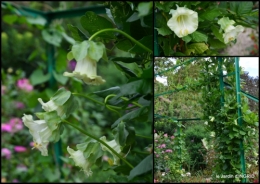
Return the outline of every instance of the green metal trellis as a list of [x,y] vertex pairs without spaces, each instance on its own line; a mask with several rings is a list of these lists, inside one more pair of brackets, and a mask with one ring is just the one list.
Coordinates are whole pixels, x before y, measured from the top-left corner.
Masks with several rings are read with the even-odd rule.
[[[105,11],[106,6],[95,6],[80,8],[73,9],[69,10],[65,10],[53,12],[44,12],[36,10],[21,6],[19,9],[15,9],[22,15],[27,16],[34,18],[36,18],[40,17],[46,20],[46,27],[48,27],[53,20],[63,18],[70,18],[82,16],[88,11],[92,11],[96,13],[97,14],[106,14],[106,9]],[[55,56],[54,58],[55,52],[55,48],[52,44],[47,44],[46,52],[47,52],[48,73],[50,74],[49,85],[50,88],[54,90],[57,82],[54,77],[53,75],[53,71],[55,71]],[[55,158],[57,164],[60,170],[63,163],[60,157],[62,154],[62,147],[61,140],[58,141],[58,142],[54,144],[54,148]],[[5,6],[9,4],[12,5],[12,3],[8,2],[1,2],[1,4]]]
[[[245,92],[240,89],[240,77],[239,62],[239,58],[235,56],[235,72],[230,73],[225,75],[223,75],[222,64],[222,57],[217,57],[218,61],[219,75],[220,88],[221,94],[221,98],[220,100],[222,108],[224,105],[224,88],[225,86],[232,87],[231,85],[225,82],[224,82],[223,78],[227,76],[234,75],[235,75],[236,81],[236,93],[238,108],[238,122],[239,126],[242,126],[243,118],[242,120],[241,103],[241,99],[240,94],[242,94],[251,99],[259,103],[259,99],[254,96],[249,94]],[[243,175],[247,174],[246,173],[245,160],[243,142],[241,139],[240,144],[240,154],[241,170]],[[173,120],[174,122],[183,121],[189,121],[200,120],[200,118],[183,119],[179,119],[175,117],[173,117],[163,116],[158,114],[154,114],[155,119],[156,118],[165,118]],[[197,58],[192,58],[192,59],[185,61],[182,63],[164,71],[160,72],[154,75],[160,75],[166,72],[172,71],[173,70],[180,66],[185,64],[190,63],[196,59]],[[176,92],[189,88],[186,86],[175,90],[173,90],[158,94],[154,94],[155,98],[159,96]],[[247,178],[242,178],[243,183],[247,182]],[[179,126],[178,132],[180,133],[180,128]],[[201,84],[197,84],[195,85],[199,85]],[[181,149],[180,152],[181,154]]]

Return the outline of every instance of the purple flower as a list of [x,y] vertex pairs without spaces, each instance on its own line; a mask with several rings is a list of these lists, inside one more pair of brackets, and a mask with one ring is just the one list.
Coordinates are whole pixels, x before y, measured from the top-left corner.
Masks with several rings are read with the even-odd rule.
[[25,91],[29,92],[33,90],[33,87],[30,83],[28,79],[24,78],[23,79],[19,79],[17,82],[17,87]]
[[74,71],[77,63],[75,60],[70,60],[72,61],[69,61],[68,67],[70,71]]
[[1,155],[6,157],[6,159],[10,159],[11,157],[11,151],[10,150],[6,148],[2,148],[1,151]]
[[25,105],[21,102],[15,102],[15,106],[17,109],[21,109],[25,108]]
[[15,146],[14,149],[16,152],[23,152],[27,151],[27,148],[22,146]]

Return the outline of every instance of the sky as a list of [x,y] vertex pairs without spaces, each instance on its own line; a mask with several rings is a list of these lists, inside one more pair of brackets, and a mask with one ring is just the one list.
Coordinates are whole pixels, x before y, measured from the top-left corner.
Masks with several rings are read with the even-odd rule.
[[[249,72],[249,76],[254,77],[259,76],[259,58],[257,57],[239,57],[239,64],[244,70],[245,71]],[[156,77],[156,80],[164,84],[165,85],[167,85],[167,79],[165,78],[160,77]]]

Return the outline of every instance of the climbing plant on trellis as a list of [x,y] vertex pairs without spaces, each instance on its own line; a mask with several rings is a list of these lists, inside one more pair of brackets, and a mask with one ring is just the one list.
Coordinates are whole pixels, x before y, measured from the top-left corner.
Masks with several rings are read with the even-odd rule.
[[[216,165],[213,169],[212,178],[217,181],[234,182],[246,182],[252,173],[247,173],[246,170],[251,166],[245,162],[245,155],[249,154],[249,150],[252,157],[254,157],[254,164],[257,165],[257,152],[258,146],[254,145],[257,141],[258,114],[257,115],[249,110],[248,101],[247,97],[257,102],[259,102],[257,98],[241,90],[240,76],[241,70],[239,67],[239,59],[237,58],[210,57],[212,58],[192,58],[182,62],[178,59],[176,64],[163,71],[158,71],[158,67],[155,76],[162,75],[167,76],[168,88],[170,85],[170,90],[162,92],[159,88],[167,88],[155,83],[155,118],[166,118],[178,123],[179,130],[177,135],[181,136],[180,128],[182,127],[180,122],[200,119],[205,121],[205,125],[209,131],[214,132],[215,136],[213,147],[217,154],[216,159]],[[198,118],[183,118],[179,119],[180,116],[174,117],[166,116],[158,113],[160,104],[167,99],[169,100],[169,104],[174,100],[170,100],[162,95],[165,95],[174,94],[175,97],[179,95],[175,93],[185,89],[191,89],[196,91],[200,91],[199,101],[200,107],[203,111],[203,114]],[[186,67],[190,67],[192,65],[195,69],[195,65],[200,67],[199,75],[192,79],[184,80],[188,84],[183,86],[177,83],[175,87],[170,83],[169,76],[173,76],[176,77],[173,72],[175,69],[179,70]],[[206,147],[208,142],[204,140]]]

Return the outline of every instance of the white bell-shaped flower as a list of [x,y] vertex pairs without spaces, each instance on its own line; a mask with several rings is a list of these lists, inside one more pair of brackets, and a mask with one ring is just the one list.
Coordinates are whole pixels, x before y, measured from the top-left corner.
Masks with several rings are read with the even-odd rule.
[[62,116],[64,113],[62,106],[58,106],[52,101],[54,100],[51,100],[45,103],[43,101],[41,98],[38,98],[38,100],[41,104],[43,109],[47,112],[55,111],[56,109],[58,116]]
[[[104,136],[99,139],[103,141],[107,144],[118,153],[122,152],[121,151],[119,143],[118,145],[117,142],[115,140],[109,141],[107,141],[105,136]],[[120,159],[120,158],[115,155],[112,151],[102,144],[101,145],[103,151],[107,151],[111,153],[113,156],[114,160],[113,164],[115,165],[119,165]]]
[[76,166],[77,166],[81,167],[84,172],[88,177],[92,175],[92,173],[91,168],[90,170],[91,164],[87,161],[89,160],[85,159],[83,152],[81,150],[75,151],[68,146],[67,149],[67,150],[71,156],[69,157],[72,158],[74,161]]
[[234,20],[230,20],[229,17],[224,17],[222,18],[218,21],[218,23],[221,27],[220,31],[221,33],[223,29],[224,31],[223,37],[224,39],[224,43],[226,44],[230,42],[231,41],[235,40],[237,38],[238,34],[244,31],[244,27],[240,25],[234,26],[232,25],[236,23],[235,22]]
[[177,5],[176,4],[177,8],[176,10],[170,10],[170,14],[172,14],[172,18],[169,19],[167,23],[168,27],[180,38],[192,33],[196,31],[198,27],[198,13],[189,9],[185,7],[180,7]]
[[244,27],[240,25],[239,25],[235,27],[231,25],[229,26],[225,29],[225,33],[223,35],[225,45],[226,44],[230,42],[230,41],[234,41],[237,38],[238,34],[244,31]]
[[77,62],[74,72],[73,70],[73,73],[66,72],[65,71],[63,75],[69,77],[75,77],[79,79],[84,81],[86,84],[95,85],[99,85],[104,83],[105,81],[101,76],[97,76],[97,61],[93,60],[87,56],[83,59],[78,61]]
[[48,153],[47,146],[49,142],[49,138],[51,137],[52,133],[53,132],[49,129],[45,120],[33,120],[33,116],[29,115],[24,114],[24,115],[22,118],[22,119],[24,123],[29,129],[30,134],[33,136],[34,148],[36,148],[40,150],[42,155],[44,156],[48,156]]

